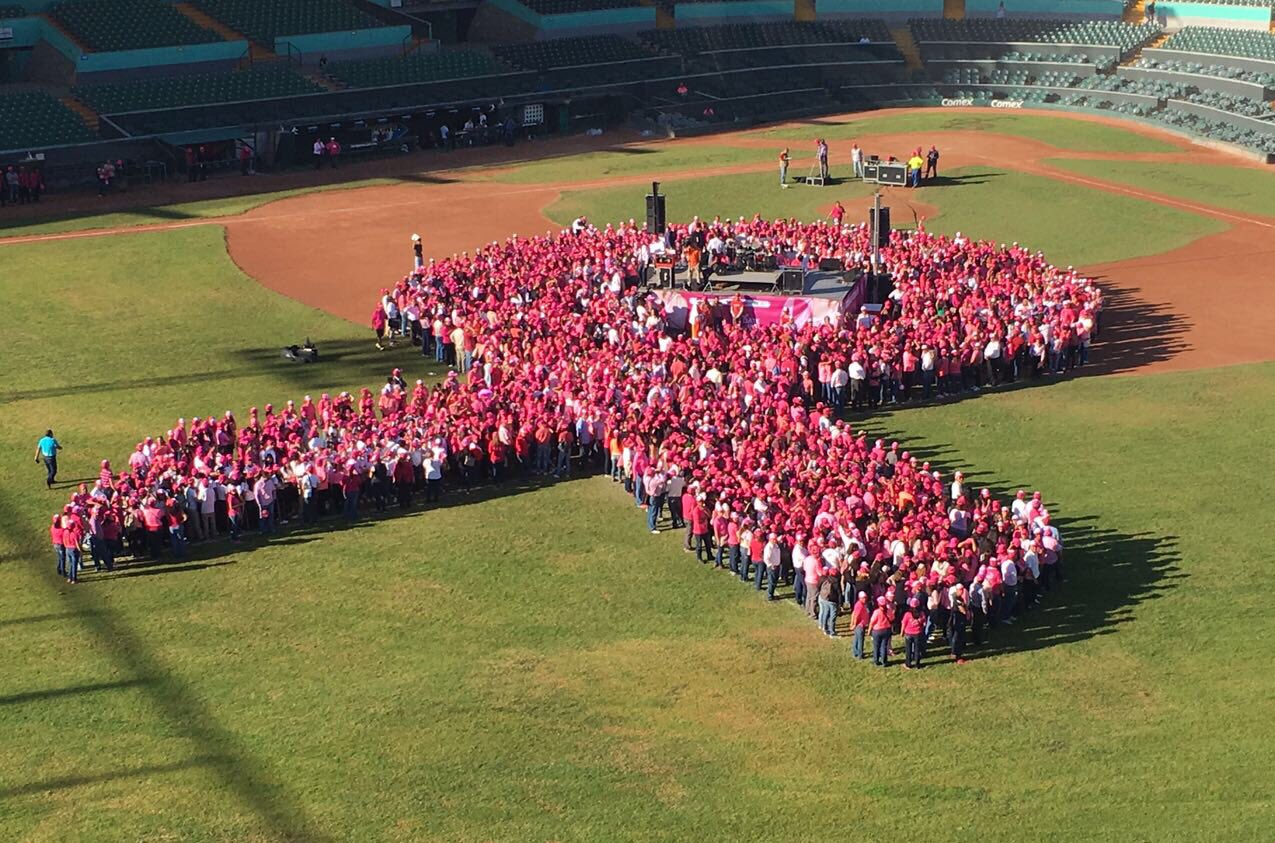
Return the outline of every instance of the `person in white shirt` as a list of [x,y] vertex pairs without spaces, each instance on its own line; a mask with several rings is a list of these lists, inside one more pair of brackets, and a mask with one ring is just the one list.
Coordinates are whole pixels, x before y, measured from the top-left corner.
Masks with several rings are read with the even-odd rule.
[[782,556],[781,549],[777,534],[771,532],[763,548],[763,561],[766,569],[767,579],[768,600],[775,601],[775,592],[781,573]]
[[867,397],[866,382],[867,372],[861,361],[857,357],[852,359],[847,371],[850,390],[850,403],[853,410],[861,409]]
[[849,373],[843,362],[838,360],[830,378],[834,406],[836,413],[840,414],[845,406],[850,378]]
[[1016,562],[1010,557],[1006,557],[999,564],[1002,580],[1002,594],[1000,604],[1001,620],[1008,625],[1013,623],[1012,615],[1017,612],[1018,581],[1018,572]]
[[954,501],[964,495],[965,491],[963,481],[964,477],[963,472],[957,471],[954,476],[954,480],[950,486],[950,498]]
[[1014,518],[1021,522],[1027,522],[1030,511],[1030,504],[1026,499],[1025,490],[1018,490],[1014,500],[1011,505],[1011,512]]

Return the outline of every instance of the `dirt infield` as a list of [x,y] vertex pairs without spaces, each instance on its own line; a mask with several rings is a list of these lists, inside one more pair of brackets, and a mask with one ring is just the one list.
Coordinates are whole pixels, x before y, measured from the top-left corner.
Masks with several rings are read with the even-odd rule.
[[[1061,150],[1027,138],[977,131],[866,135],[860,143],[903,153],[921,143],[936,143],[943,151],[945,168],[976,165],[1008,168],[1176,207],[1227,222],[1229,229],[1165,254],[1084,268],[1104,282],[1110,302],[1097,359],[1106,372],[1136,372],[1199,368],[1275,359],[1268,342],[1267,312],[1275,312],[1275,262],[1268,258],[1275,219],[1244,214],[1092,178],[1048,166],[1043,159],[1071,157],[1137,161],[1214,163],[1232,166],[1260,166],[1217,150],[1196,146],[1180,136],[1112,118],[1084,115],[1074,119],[1108,124],[1168,142],[1179,151],[1156,153],[1099,153]],[[309,194],[273,202],[239,216],[163,224],[142,228],[11,239],[18,242],[214,224],[225,225],[228,253],[243,270],[266,287],[361,324],[366,323],[375,294],[411,268],[410,233],[422,228],[430,257],[447,256],[514,233],[528,235],[557,229],[544,212],[559,196],[558,186],[508,184],[489,181],[489,169],[422,177],[419,182]],[[651,146],[667,143],[776,148],[786,143],[799,149],[810,141],[784,141],[782,125],[774,137],[758,138],[754,131],[671,141],[634,141],[631,145]],[[772,164],[764,163],[660,175],[663,180],[769,170]],[[613,137],[605,144],[578,141],[543,145],[547,154],[565,154],[617,146]],[[569,186],[572,190],[649,183],[649,174]],[[929,217],[935,210],[899,190],[891,200]],[[493,153],[489,165],[497,167],[516,156]],[[900,113],[893,110],[849,118],[869,120]],[[850,218],[858,218],[864,209],[850,208]]]

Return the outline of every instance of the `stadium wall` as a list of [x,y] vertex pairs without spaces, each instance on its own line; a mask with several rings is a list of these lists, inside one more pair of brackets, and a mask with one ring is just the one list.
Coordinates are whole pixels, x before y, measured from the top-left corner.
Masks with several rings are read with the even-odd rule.
[[1272,9],[1268,6],[1234,6],[1211,3],[1167,2],[1156,2],[1156,16],[1167,29],[1175,30],[1185,26],[1217,26],[1231,28],[1269,30],[1271,23]]
[[283,36],[275,39],[273,46],[276,53],[286,56],[294,51],[301,55],[303,63],[317,63],[322,56],[332,59],[360,58],[388,54],[401,50],[402,46],[412,35],[411,27],[405,25],[336,32]]
[[[1120,0],[1008,0],[1007,9],[1011,9],[1014,17],[1039,17],[1072,16],[1091,18],[1121,18],[1125,4]],[[965,0],[965,16],[994,15],[998,9],[1000,0]]]
[[[653,29],[656,25],[656,11],[654,6],[637,6],[584,12],[546,15],[538,13],[516,0],[488,0],[480,7],[475,19],[476,32],[496,35],[497,41],[517,38],[520,31],[526,34],[521,40],[529,40]],[[496,17],[484,11],[494,10],[523,24],[519,26],[510,22],[502,26],[491,21]]]
[[761,20],[793,20],[795,15],[795,0],[732,0],[732,2],[681,3],[674,6],[674,17],[679,26],[711,25],[731,22],[738,19],[751,22]]

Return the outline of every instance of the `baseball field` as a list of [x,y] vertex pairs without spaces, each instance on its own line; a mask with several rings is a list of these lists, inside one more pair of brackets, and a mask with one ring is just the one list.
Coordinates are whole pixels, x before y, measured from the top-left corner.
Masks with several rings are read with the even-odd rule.
[[[720,840],[1251,841],[1271,834],[1275,687],[1269,668],[1275,529],[1265,507],[1275,495],[1275,330],[1275,173],[1163,132],[1095,118],[899,109],[670,142],[612,136],[355,165],[336,172],[294,174],[155,189],[144,206],[66,199],[54,219],[0,218],[0,632],[0,839],[8,841],[485,841]],[[1065,587],[959,666],[940,658],[923,672],[877,671],[851,659],[846,640],[820,637],[792,602],[768,603],[683,554],[678,533],[650,535],[632,500],[603,476],[448,494],[442,507],[333,527],[294,529],[268,543],[195,545],[184,562],[128,565],[70,586],[56,575],[46,526],[72,487],[177,420],[379,384],[395,365],[411,380],[446,374],[408,347],[378,352],[367,318],[379,291],[411,269],[410,232],[422,232],[427,254],[442,257],[511,235],[558,230],[582,214],[595,224],[641,217],[649,181],[660,179],[671,216],[825,217],[835,199],[863,220],[872,189],[857,182],[779,190],[773,161],[785,145],[804,176],[817,136],[831,141],[834,177],[847,173],[850,143],[888,155],[935,143],[942,152],[941,178],[917,190],[886,190],[896,224],[1028,246],[1097,277],[1107,294],[1102,331],[1083,374],[938,404],[853,417],[853,424],[997,492],[1042,488],[1068,545]],[[50,426],[63,446],[59,489],[46,492],[33,446]],[[279,347],[311,337],[322,350],[317,366],[286,363]]]

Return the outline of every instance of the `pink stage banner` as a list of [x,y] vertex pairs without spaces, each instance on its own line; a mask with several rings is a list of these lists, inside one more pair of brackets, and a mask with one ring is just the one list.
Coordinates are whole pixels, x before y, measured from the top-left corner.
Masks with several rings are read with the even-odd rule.
[[[810,323],[820,324],[835,321],[843,310],[853,313],[857,311],[863,300],[863,284],[857,282],[842,299],[812,296],[756,295],[740,295],[744,305],[744,324],[766,327],[787,321],[801,328]],[[669,315],[669,325],[677,331],[686,330],[691,309],[705,299],[716,309],[719,319],[726,316],[735,294],[710,294],[671,290],[655,291],[663,302]]]

